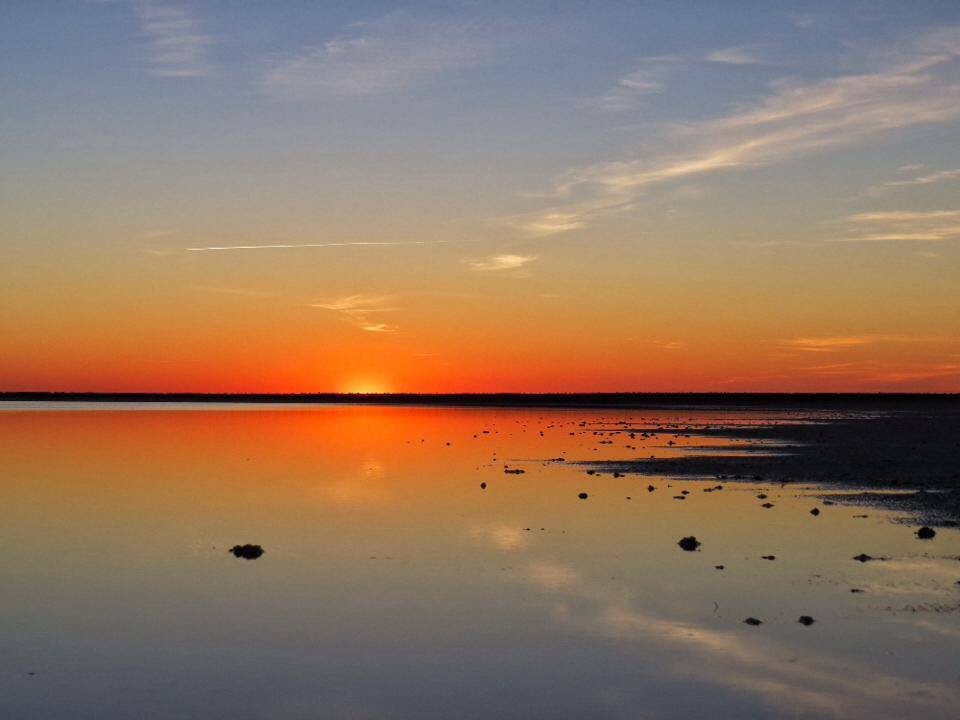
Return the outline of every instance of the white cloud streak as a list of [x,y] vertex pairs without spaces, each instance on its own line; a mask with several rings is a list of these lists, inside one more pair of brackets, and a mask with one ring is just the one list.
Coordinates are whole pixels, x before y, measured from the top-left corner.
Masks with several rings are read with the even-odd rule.
[[960,119],[960,28],[947,28],[920,38],[904,50],[887,53],[885,60],[872,72],[834,77],[811,83],[781,81],[773,85],[771,94],[758,104],[719,118],[682,125],[673,125],[646,156],[619,159],[569,170],[554,180],[552,195],[560,204],[506,219],[507,224],[530,236],[543,236],[583,228],[602,216],[630,209],[643,194],[658,186],[717,173],[768,166],[832,148],[859,144],[899,129],[924,124],[945,123]]
[[214,39],[203,31],[200,22],[189,9],[158,1],[137,2],[134,6],[142,31],[148,39],[150,59],[153,65],[153,74],[166,77],[197,77],[209,75],[213,72],[208,53]]
[[190,252],[205,252],[228,251],[288,249],[346,247],[381,246],[409,246],[424,245],[445,244],[449,241],[437,240],[439,241],[409,241],[387,242],[372,241],[317,243],[289,244],[242,245],[224,246],[213,246],[191,247],[185,249]]

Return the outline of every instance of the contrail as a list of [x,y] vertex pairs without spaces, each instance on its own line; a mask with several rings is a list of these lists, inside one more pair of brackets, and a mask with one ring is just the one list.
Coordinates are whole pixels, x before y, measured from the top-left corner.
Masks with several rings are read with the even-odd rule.
[[344,242],[301,244],[285,244],[249,245],[194,247],[186,248],[187,251],[200,252],[215,251],[250,250],[273,249],[327,248],[332,247],[367,246],[394,246],[444,244],[448,242],[443,240],[435,241],[382,242],[373,241],[367,242]]

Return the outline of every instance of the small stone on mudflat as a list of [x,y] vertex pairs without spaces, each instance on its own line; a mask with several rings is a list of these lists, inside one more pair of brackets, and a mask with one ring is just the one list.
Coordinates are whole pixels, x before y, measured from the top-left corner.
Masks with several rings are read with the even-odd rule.
[[814,624],[815,620],[810,616],[803,615],[798,618],[799,623],[805,626],[809,626]]
[[762,624],[762,621],[753,617],[749,617],[742,621],[746,624],[753,626],[758,626]]
[[259,558],[264,554],[264,550],[260,545],[248,544],[236,545],[231,548],[230,551],[235,557],[250,560]]
[[702,543],[697,540],[695,536],[690,536],[682,538],[677,544],[684,550],[690,552],[697,550]]
[[923,526],[915,533],[919,539],[932,539],[936,534],[935,530],[927,526]]

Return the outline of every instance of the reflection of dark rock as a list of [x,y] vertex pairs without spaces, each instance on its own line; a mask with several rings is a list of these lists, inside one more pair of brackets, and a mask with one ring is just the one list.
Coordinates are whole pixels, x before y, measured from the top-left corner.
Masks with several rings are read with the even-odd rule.
[[804,615],[799,617],[798,622],[803,625],[808,626],[814,624],[815,620],[810,616]]
[[926,526],[922,526],[916,533],[917,537],[921,539],[931,539],[936,536],[936,532],[931,528]]
[[681,539],[677,544],[685,551],[691,552],[697,550],[701,544],[696,538],[695,536],[689,536]]
[[250,560],[256,559],[262,556],[265,552],[260,545],[250,544],[245,544],[243,545],[236,545],[231,548],[230,551],[235,557]]
[[584,500],[588,498],[588,493],[584,492],[582,492],[578,494],[579,499]]
[[742,621],[746,624],[753,626],[758,626],[762,624],[762,621],[753,617],[749,617]]
[[874,558],[864,553],[862,553],[853,557],[853,559],[863,563],[873,560]]

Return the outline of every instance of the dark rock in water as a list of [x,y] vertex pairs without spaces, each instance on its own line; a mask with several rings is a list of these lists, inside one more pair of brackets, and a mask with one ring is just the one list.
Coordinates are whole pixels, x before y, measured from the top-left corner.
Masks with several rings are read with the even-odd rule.
[[684,495],[688,495],[689,493],[689,491],[688,490],[684,490],[680,492],[682,493],[680,494]]
[[721,570],[725,569],[725,566],[723,565],[717,565],[715,566],[714,566],[716,570]]
[[746,624],[753,626],[758,626],[762,624],[762,621],[753,617],[749,617],[742,621]]
[[772,561],[776,559],[776,555],[765,555],[760,557],[763,559]]
[[814,624],[815,620],[810,616],[804,615],[799,617],[798,622],[803,625],[808,626]]
[[504,474],[524,474],[525,470],[518,468],[510,468],[504,467]]
[[774,507],[774,504],[768,502],[762,504],[761,507],[768,509]]
[[767,499],[768,495],[764,494],[765,493],[761,493],[756,496],[759,499]]
[[814,509],[810,510],[810,514],[814,516],[818,516],[820,514],[820,510],[817,508],[812,508]]
[[682,495],[673,496],[673,499],[680,500],[685,500],[686,498],[686,496]]
[[487,483],[485,482],[481,482],[480,484],[480,488],[482,489],[486,489],[487,487]]
[[256,559],[262,556],[265,552],[260,545],[250,544],[245,544],[243,545],[236,545],[231,548],[230,551],[235,557],[250,560]]
[[584,500],[588,498],[588,494],[585,492],[581,492],[578,496],[579,499]]
[[833,505],[835,504],[834,501],[826,500],[824,500],[823,503],[825,505]]
[[923,526],[915,533],[919,539],[932,539],[936,534],[935,530],[927,526]]
[[656,490],[656,487],[652,485],[648,485],[648,489],[647,487],[648,492],[652,492]]
[[681,539],[677,544],[685,551],[691,552],[697,550],[702,543],[697,540],[695,536],[689,536]]
[[855,560],[864,563],[873,560],[874,558],[864,553],[862,553],[852,558]]
[[862,589],[858,588],[851,588],[850,591],[852,593],[862,593],[866,592]]

